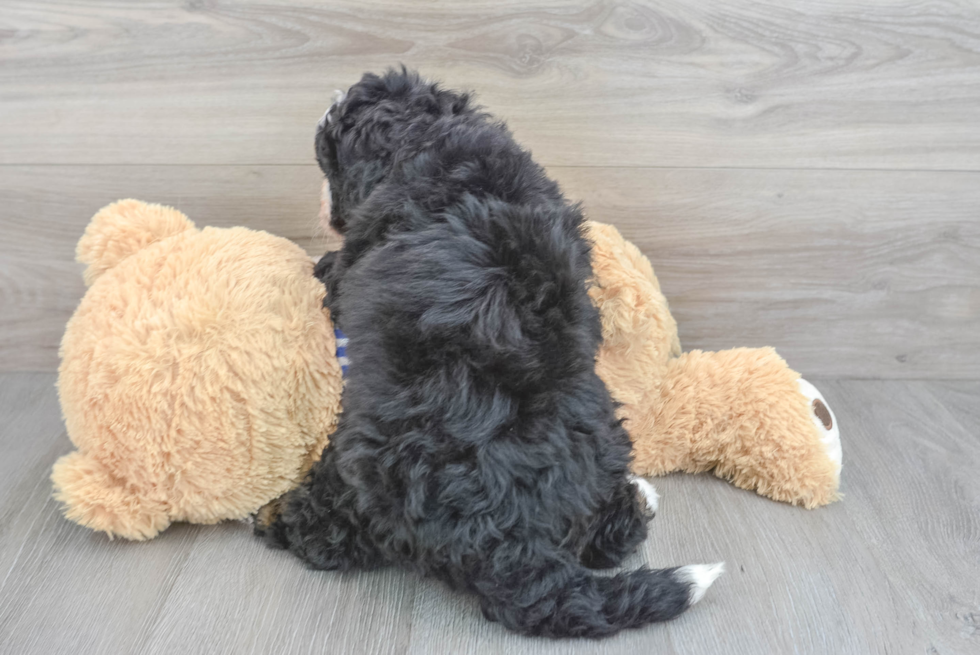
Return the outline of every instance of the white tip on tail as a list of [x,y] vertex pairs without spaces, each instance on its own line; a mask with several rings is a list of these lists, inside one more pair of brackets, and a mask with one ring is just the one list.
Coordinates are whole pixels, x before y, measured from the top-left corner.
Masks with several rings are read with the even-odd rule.
[[650,513],[655,515],[657,511],[659,503],[659,495],[653,485],[643,478],[636,476],[630,476],[631,483],[637,486],[642,493],[645,499]]
[[723,562],[709,565],[690,565],[681,567],[676,571],[679,578],[691,584],[689,600],[689,605],[693,605],[700,601],[704,596],[706,591],[712,584],[725,570]]

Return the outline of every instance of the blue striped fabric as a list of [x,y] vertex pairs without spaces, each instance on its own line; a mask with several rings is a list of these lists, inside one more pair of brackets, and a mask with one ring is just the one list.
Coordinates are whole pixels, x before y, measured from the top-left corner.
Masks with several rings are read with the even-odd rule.
[[348,343],[348,339],[340,329],[334,327],[334,331],[336,340],[336,355],[341,366],[343,378],[347,376],[349,365],[349,361],[346,355],[346,348]]

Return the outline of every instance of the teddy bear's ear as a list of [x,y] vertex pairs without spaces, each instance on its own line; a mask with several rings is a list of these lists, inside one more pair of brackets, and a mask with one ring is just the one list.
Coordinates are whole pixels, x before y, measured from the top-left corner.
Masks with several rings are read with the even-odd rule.
[[166,506],[159,502],[143,498],[110,473],[98,460],[81,452],[73,452],[58,459],[53,468],[51,479],[54,485],[55,498],[63,504],[66,518],[85,527],[107,533],[110,538],[117,536],[138,541],[151,539],[170,525],[171,520]]
[[90,285],[101,275],[132,254],[154,243],[188,230],[195,229],[194,224],[182,212],[169,207],[128,199],[110,204],[97,212],[86,229],[76,248],[76,260],[88,265],[84,275],[86,285]]

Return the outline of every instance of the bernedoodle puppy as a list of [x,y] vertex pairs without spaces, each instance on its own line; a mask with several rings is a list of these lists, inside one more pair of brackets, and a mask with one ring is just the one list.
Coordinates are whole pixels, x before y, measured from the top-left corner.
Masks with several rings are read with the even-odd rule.
[[478,596],[486,616],[522,633],[555,637],[599,637],[674,617],[699,600],[722,567],[698,565],[597,576],[589,569],[615,567],[644,539],[657,499],[650,484],[629,476],[631,442],[615,414],[615,405],[593,367],[601,335],[599,314],[586,293],[591,276],[590,245],[583,235],[583,216],[504,127],[472,104],[469,96],[440,88],[403,69],[378,76],[368,73],[327,111],[316,130],[316,155],[330,186],[330,224],[345,236],[343,249],[324,258],[316,269],[327,286],[331,315],[348,337],[349,366],[339,427],[301,486],[281,499],[279,509],[256,527],[269,543],[288,549],[317,568],[342,570],[398,564]]

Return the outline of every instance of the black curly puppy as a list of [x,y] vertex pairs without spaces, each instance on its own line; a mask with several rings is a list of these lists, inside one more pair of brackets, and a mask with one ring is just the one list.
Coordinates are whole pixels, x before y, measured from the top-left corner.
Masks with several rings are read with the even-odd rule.
[[403,69],[378,76],[367,74],[329,109],[316,132],[316,154],[331,188],[331,224],[346,236],[343,249],[317,266],[328,288],[331,313],[350,340],[346,350],[351,362],[339,427],[303,485],[283,498],[278,518],[258,529],[271,544],[286,547],[318,569],[345,569],[398,563],[477,595],[486,616],[520,632],[537,635],[598,637],[676,616],[698,600],[720,571],[720,565],[632,571],[610,577],[594,576],[587,567],[614,567],[643,540],[656,496],[647,483],[629,478],[630,440],[614,414],[614,404],[593,366],[601,335],[599,315],[589,298],[590,247],[582,232],[583,217],[502,125],[476,109],[467,95],[444,90]]

